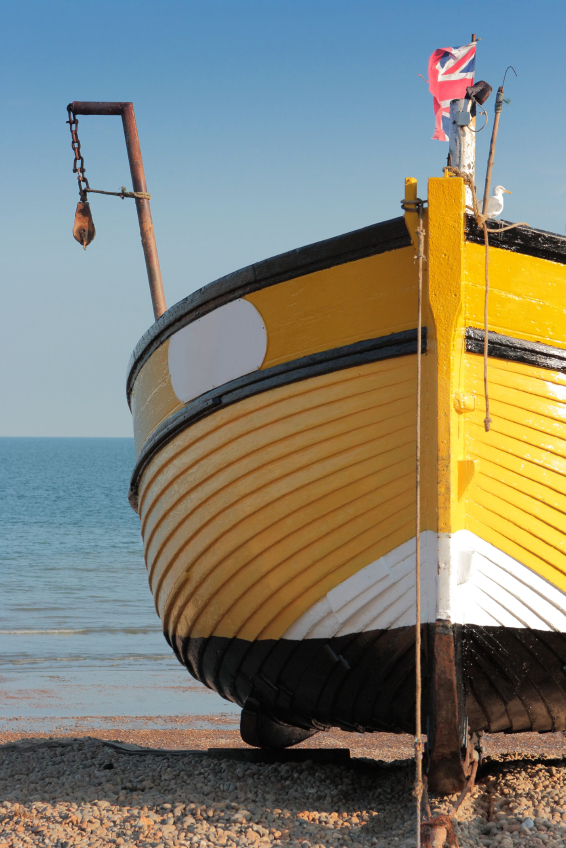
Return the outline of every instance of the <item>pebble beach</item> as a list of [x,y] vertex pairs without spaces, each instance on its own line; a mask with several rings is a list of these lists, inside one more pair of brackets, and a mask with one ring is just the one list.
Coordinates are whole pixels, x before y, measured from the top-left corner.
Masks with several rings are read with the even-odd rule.
[[[87,735],[73,737],[69,732],[40,739],[21,732],[0,734],[0,848],[34,845],[87,848],[110,846],[165,848],[184,846],[235,848],[280,846],[299,848],[385,848],[392,845],[410,848],[416,843],[412,791],[414,776],[410,737],[381,734],[320,734],[307,742],[304,762],[251,763],[208,753],[204,745],[213,742],[244,750],[232,729],[169,731],[157,738],[169,747],[148,748],[143,731],[120,731],[118,719],[113,736],[123,738],[117,743]],[[500,848],[566,846],[566,747],[564,733],[487,737],[487,774],[459,809],[453,825],[459,845]],[[352,754],[349,763],[317,764],[315,748],[344,748],[346,741]],[[456,797],[430,797],[432,814],[451,813]],[[179,749],[190,740],[191,750]]]

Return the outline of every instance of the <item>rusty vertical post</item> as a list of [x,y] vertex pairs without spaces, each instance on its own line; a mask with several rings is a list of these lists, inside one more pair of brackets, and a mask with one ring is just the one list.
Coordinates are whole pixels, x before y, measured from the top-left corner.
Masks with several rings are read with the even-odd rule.
[[[120,115],[122,120],[134,192],[147,192],[144,170],[133,105],[131,102],[86,102],[76,101],[67,106],[75,115]],[[149,199],[135,198],[136,206],[154,314],[156,320],[167,310],[153,226]]]
[[[156,244],[149,199],[135,199],[138,216],[139,225],[154,313],[156,320],[166,311],[166,305],[160,267]],[[147,189],[136,122],[132,103],[126,103],[122,113],[122,118],[133,188],[133,192],[147,192]]]

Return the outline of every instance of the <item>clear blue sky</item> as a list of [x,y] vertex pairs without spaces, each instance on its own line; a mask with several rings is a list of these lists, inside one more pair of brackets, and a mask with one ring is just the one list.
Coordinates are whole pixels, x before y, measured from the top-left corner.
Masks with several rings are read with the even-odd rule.
[[[440,176],[448,145],[431,140],[434,119],[428,87],[416,74],[427,75],[427,59],[434,48],[467,43],[473,30],[481,37],[475,76],[498,86],[508,63],[516,67],[519,79],[509,76],[506,93],[512,100],[502,116],[494,180],[512,190],[505,216],[564,233],[566,202],[564,51],[566,5],[562,2],[396,3],[359,0],[167,0],[98,0],[94,3],[13,1],[4,4],[0,19],[2,123],[1,146],[1,259],[2,267],[0,435],[87,436],[131,435],[130,417],[124,394],[125,370],[132,347],[153,320],[133,202],[96,196],[91,203],[98,236],[85,254],[70,235],[77,196],[65,107],[72,100],[132,100],[135,106],[168,305],[226,273],[267,256],[399,215],[404,176]],[[120,118],[81,118],[80,135],[91,187],[115,191],[130,181]],[[489,139],[488,131],[478,137],[478,179],[482,181]]]

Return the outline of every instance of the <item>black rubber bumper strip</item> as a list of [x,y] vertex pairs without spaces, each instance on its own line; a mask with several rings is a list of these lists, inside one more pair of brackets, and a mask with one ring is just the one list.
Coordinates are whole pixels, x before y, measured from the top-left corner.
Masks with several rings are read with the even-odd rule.
[[[566,373],[566,349],[554,347],[543,343],[528,341],[490,332],[488,340],[488,356],[508,361],[512,361],[547,369]],[[470,353],[483,354],[484,348],[484,331],[479,329],[467,327],[466,332],[466,351]]]
[[[512,229],[499,232],[490,232],[489,237],[490,248],[498,248],[520,254],[548,260],[561,264],[566,264],[566,238],[562,235],[527,227],[517,227]],[[479,228],[473,216],[466,215],[466,241],[484,246],[484,235],[483,230]],[[507,226],[513,222],[490,220],[489,225],[490,229],[496,230],[499,226]]]

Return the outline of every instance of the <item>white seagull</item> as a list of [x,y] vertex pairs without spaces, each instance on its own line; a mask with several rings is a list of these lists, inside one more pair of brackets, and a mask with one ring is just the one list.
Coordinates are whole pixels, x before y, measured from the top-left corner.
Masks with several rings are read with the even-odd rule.
[[[494,218],[498,216],[502,213],[504,206],[504,200],[502,194],[507,193],[512,194],[507,190],[503,186],[499,185],[494,188],[492,197],[491,195],[488,200],[486,213],[488,218]],[[483,198],[479,205],[480,210],[483,210]]]

